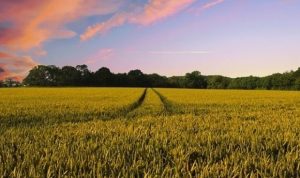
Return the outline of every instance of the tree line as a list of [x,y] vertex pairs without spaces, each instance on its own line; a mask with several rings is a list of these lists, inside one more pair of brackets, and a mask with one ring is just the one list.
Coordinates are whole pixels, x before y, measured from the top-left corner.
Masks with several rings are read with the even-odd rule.
[[298,70],[289,72],[272,74],[272,75],[264,77],[256,77],[252,76],[246,77],[231,78],[219,75],[204,76],[198,71],[194,71],[190,73],[187,73],[183,76],[178,76],[168,77],[157,74],[145,74],[140,70],[132,70],[127,73],[112,73],[109,68],[103,67],[95,72],[91,72],[86,65],[77,65],[76,67],[70,66],[65,66],[61,68],[53,65],[39,65],[30,70],[28,75],[21,84],[11,80],[3,82],[0,81],[0,87],[7,86],[7,82],[13,86],[19,86],[23,85],[28,86],[84,86],[107,87],[157,87],[180,88],[222,89],[265,89],[272,90],[270,89],[285,90],[300,90],[300,67]]

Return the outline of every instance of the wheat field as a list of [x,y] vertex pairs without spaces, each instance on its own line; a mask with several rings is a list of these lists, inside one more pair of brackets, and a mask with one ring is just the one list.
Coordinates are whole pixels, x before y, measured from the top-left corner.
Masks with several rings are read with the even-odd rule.
[[16,89],[0,89],[0,177],[208,177],[300,177],[300,92],[288,91],[275,91],[215,90],[122,88],[18,88]]

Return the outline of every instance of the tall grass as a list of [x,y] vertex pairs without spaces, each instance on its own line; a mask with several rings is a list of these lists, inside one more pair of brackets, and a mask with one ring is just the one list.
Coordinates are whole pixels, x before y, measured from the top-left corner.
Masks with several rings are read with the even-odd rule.
[[[68,114],[70,110],[76,113],[76,106],[98,106],[102,107],[96,98],[102,98],[104,111],[113,113],[115,108],[128,106],[139,99],[143,91],[142,89],[63,89],[64,93],[56,89],[49,93],[42,92],[43,88],[34,91],[23,89],[19,90],[0,90],[0,98],[6,98],[9,103],[20,103],[20,108],[30,108],[25,113],[28,118],[32,112],[32,119],[54,119],[55,122],[45,122],[28,125],[22,123],[5,129],[0,136],[0,176],[5,177],[300,177],[300,92],[262,91],[182,90],[168,89],[155,89],[160,94],[164,97],[172,112],[167,112],[161,99],[154,91],[148,89],[144,99],[140,106],[116,118],[108,120],[95,119],[78,122],[56,122],[59,119],[73,120]],[[1,100],[1,110],[6,112],[0,119],[9,120],[19,119],[23,113],[16,114],[13,109],[18,107],[6,104]],[[67,109],[61,109],[62,114],[58,117],[53,103],[64,104],[70,102]],[[40,105],[35,105],[36,109],[27,106],[32,106],[29,102],[47,102],[51,103],[49,109]],[[80,91],[81,95],[72,101],[72,93]],[[93,113],[93,109],[86,109],[84,113]],[[39,99],[39,94],[44,99]],[[0,129],[5,128],[1,124]],[[9,116],[19,116],[10,118]]]

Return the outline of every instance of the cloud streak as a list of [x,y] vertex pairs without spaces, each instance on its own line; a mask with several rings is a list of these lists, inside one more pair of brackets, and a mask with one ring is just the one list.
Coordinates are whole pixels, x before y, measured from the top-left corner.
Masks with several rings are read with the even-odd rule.
[[170,0],[150,0],[148,4],[145,6],[143,12],[135,16],[130,19],[130,22],[143,25],[149,25],[173,15],[181,11],[196,1],[194,0],[178,0],[174,1]]
[[88,27],[84,33],[80,36],[80,38],[82,41],[87,40],[98,34],[103,34],[107,32],[112,29],[112,28],[117,27],[122,25],[128,20],[129,14],[125,13],[120,13],[122,14],[117,14],[112,17],[112,18],[105,22],[93,25]]
[[219,4],[224,2],[226,0],[217,0],[207,3],[203,6],[202,6],[201,10],[202,8],[203,10],[211,8]]
[[[2,0],[0,4],[0,49],[5,52],[0,52],[1,78],[8,77],[14,77],[21,79],[29,69],[37,64],[29,55],[23,55],[28,53],[38,57],[47,55],[47,51],[43,49],[43,43],[56,39],[65,39],[74,37],[78,34],[67,26],[69,24],[92,16],[96,17],[98,16],[109,15],[112,17],[101,23],[92,24],[86,28],[84,32],[79,36],[82,41],[90,39],[97,35],[102,35],[108,32],[112,29],[127,24],[134,24],[144,26],[148,26],[179,13],[191,7],[197,0],[147,0],[146,4],[133,0],[123,1],[125,0],[49,0],[45,1],[37,0]],[[102,49],[96,54],[87,59],[88,64],[96,63],[99,60],[110,58],[115,52],[111,49]],[[205,54],[205,51],[152,51],[151,54]],[[211,8],[225,1],[223,0],[213,0],[203,5],[200,9],[203,10]]]
[[[116,12],[122,4],[122,0],[43,0],[2,0],[0,3],[0,47],[3,51],[8,51],[16,53],[16,54],[22,52],[32,53],[37,56],[43,56],[48,54],[43,48],[43,44],[47,41],[55,39],[60,39],[71,38],[77,35],[75,32],[67,28],[66,25],[72,22],[77,21],[90,16],[104,15]],[[21,56],[8,54],[7,52],[2,52],[0,55],[0,60],[2,72],[0,78],[11,77],[15,78],[19,80],[24,76],[26,70],[28,70],[36,64],[30,56]]]
[[35,0],[21,0],[17,1],[0,1],[0,23],[5,24],[2,28],[0,25],[0,45],[17,50],[27,50],[36,47],[40,47],[43,42],[53,39],[70,38],[76,35],[74,31],[67,29],[65,25],[76,20],[89,16],[109,14],[116,11],[119,7],[122,1],[96,0],[49,0],[45,1]]
[[82,41],[87,40],[93,37],[98,34],[103,34],[115,27],[120,26],[126,23],[130,23],[135,24],[146,26],[154,23],[161,20],[180,12],[196,1],[196,0],[159,0],[151,0],[142,8],[137,8],[132,12],[122,12],[115,15],[110,19],[104,22],[93,25],[88,27],[84,33],[80,37]]
[[204,4],[199,7],[189,9],[189,11],[195,13],[195,14],[199,14],[205,10],[212,8],[215,6],[216,6],[226,1],[224,0],[212,0]]
[[206,54],[210,53],[209,51],[195,50],[188,51],[188,50],[186,51],[149,51],[150,54],[157,54],[172,55],[189,55],[202,54]]
[[114,54],[114,49],[108,48],[104,48],[102,49],[101,49],[95,54],[89,57],[85,62],[87,64],[94,64],[98,62],[99,61],[107,60],[113,57],[115,53]]

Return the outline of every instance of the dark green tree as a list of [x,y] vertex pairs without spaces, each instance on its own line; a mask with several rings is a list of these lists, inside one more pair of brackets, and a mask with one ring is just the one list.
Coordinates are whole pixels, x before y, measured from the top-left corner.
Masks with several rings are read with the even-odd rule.
[[[5,72],[5,70],[4,69],[0,67],[0,77],[1,75],[1,74]],[[3,81],[1,79],[0,82],[0,87],[4,87]]]
[[128,79],[130,82],[130,86],[135,87],[143,87],[150,86],[147,84],[149,84],[146,77],[141,70],[135,69],[137,70],[131,70],[128,74]]
[[79,85],[82,86],[88,86],[92,85],[94,78],[93,80],[93,75],[89,70],[87,65],[83,64],[84,65],[78,65],[76,66],[77,72],[78,70],[80,74]]
[[270,77],[268,75],[267,77],[263,77],[258,79],[257,84],[257,88],[260,89],[265,89],[269,90],[272,89],[272,82]]
[[78,71],[75,67],[69,66],[64,66],[63,68],[62,66],[61,72],[61,76],[59,81],[59,85],[66,86],[76,86],[80,85],[80,81],[81,75],[80,71]]
[[293,76],[295,80],[294,87],[295,89],[300,90],[300,66],[293,74]]
[[272,89],[292,89],[294,85],[295,81],[295,78],[294,78],[292,73],[287,73],[279,74],[281,73],[277,73],[270,76],[270,77],[272,85]]
[[119,74],[114,74],[113,77],[113,86],[118,87],[126,87],[130,86],[130,83],[132,82],[130,82],[126,73],[117,73]]
[[295,89],[300,90],[300,78],[297,78],[295,81]]
[[207,82],[204,76],[203,77],[199,71],[194,71],[191,73],[187,73],[185,76],[185,87],[190,88],[206,88],[207,86]]
[[296,78],[300,78],[300,67],[293,73],[293,77]]
[[107,67],[103,67],[101,68],[95,72],[94,77],[96,87],[97,86],[112,86],[113,84],[113,75],[110,70],[111,69],[105,68]]
[[228,88],[235,89],[254,89],[258,88],[259,81],[259,77],[256,77],[251,76],[247,77],[243,77],[232,79],[230,83],[229,84]]
[[6,78],[3,82],[3,86],[6,87],[17,87],[21,86],[21,83],[14,78]]
[[226,89],[228,86],[231,80],[230,78],[217,75],[218,76],[208,76],[207,79],[207,88],[214,89]]
[[[140,70],[131,70],[128,74],[124,73],[114,74],[108,68],[104,67],[101,68],[94,73],[90,72],[87,65],[79,65],[75,68],[71,66],[65,66],[61,69],[53,65],[46,66],[40,65],[33,68],[23,82],[27,85],[34,86],[104,86],[127,87],[163,87],[186,88],[201,88],[224,89],[228,88],[239,89],[284,89],[282,90],[300,89],[300,67],[295,71],[286,72],[282,74],[278,73],[264,77],[254,77],[254,76],[234,78],[230,78],[222,76],[202,76],[199,71],[188,73],[184,76],[177,76],[169,77],[161,76],[158,74],[145,74]],[[0,73],[5,71],[0,67]],[[6,86],[7,80],[2,85]]]
[[150,74],[146,76],[147,78],[148,83],[151,84],[148,86],[153,87],[168,87],[168,78],[163,76],[161,76],[157,74]]
[[173,77],[169,77],[168,80],[168,86],[174,88],[184,88],[185,86],[185,77],[183,76],[171,76]]
[[61,74],[61,70],[57,67],[53,65],[48,66],[40,65],[35,67],[34,67],[29,73],[27,77],[25,78],[23,82],[27,85],[34,86],[58,86],[58,79],[59,79]]

